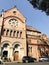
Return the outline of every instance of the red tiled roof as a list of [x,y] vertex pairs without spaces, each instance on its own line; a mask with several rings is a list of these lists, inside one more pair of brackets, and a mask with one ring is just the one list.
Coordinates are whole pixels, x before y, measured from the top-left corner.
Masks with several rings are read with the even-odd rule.
[[41,33],[41,32],[34,28],[35,27],[29,26],[27,24],[26,29],[28,30],[37,32]]

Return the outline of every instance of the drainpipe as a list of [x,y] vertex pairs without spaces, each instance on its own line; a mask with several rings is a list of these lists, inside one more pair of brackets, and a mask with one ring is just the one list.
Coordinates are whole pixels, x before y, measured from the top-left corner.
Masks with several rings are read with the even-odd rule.
[[27,57],[28,55],[28,41],[27,43]]
[[27,34],[26,36],[26,40],[27,38],[26,43],[26,52],[27,54],[26,55],[28,56],[28,43]]

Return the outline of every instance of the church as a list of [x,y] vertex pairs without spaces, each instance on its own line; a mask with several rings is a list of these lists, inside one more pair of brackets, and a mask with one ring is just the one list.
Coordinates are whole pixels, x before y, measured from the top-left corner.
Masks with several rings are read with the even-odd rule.
[[[18,12],[20,11],[15,7],[12,8],[2,12],[2,14],[0,16],[0,54],[1,58],[6,57],[11,59],[11,61],[22,61],[23,56],[30,56],[37,59],[38,61],[40,56],[41,58],[42,55],[49,55],[49,46],[46,40],[47,40],[47,36],[44,34],[42,34],[42,33],[31,26],[26,25],[26,18],[20,13],[22,12]],[[46,53],[47,51],[47,54]]]

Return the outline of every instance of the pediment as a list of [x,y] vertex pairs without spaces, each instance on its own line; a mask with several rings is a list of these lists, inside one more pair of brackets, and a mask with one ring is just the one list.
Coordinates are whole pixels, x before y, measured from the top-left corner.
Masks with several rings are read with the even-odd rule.
[[20,21],[21,19],[23,23],[24,21],[25,23],[26,19],[19,11],[16,7],[14,7],[8,10],[3,12],[3,16],[4,18],[11,17],[12,17],[12,16],[20,19]]

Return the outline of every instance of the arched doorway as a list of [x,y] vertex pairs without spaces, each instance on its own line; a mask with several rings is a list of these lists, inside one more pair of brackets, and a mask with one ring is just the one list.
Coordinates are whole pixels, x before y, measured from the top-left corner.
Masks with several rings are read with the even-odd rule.
[[19,53],[20,52],[16,51],[14,53],[14,61],[17,61],[19,56],[18,57]]
[[3,51],[3,57],[7,57],[8,55],[8,51]]
[[13,52],[14,50],[14,61],[15,61],[19,60],[19,56],[20,46],[19,44],[15,44],[14,47]]
[[9,52],[9,43],[5,42],[2,44],[1,55],[2,53],[1,57],[4,58],[8,58]]

